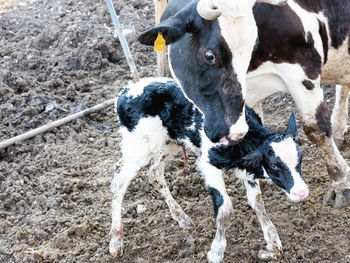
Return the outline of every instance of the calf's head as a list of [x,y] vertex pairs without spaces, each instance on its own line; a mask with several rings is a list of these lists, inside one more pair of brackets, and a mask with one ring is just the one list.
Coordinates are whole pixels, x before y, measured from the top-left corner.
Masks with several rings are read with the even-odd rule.
[[[139,35],[138,40],[144,45],[153,45],[160,32],[168,44],[171,44],[169,50],[170,65],[173,77],[177,79],[186,95],[204,114],[204,129],[210,141],[227,143],[241,139],[249,129],[245,120],[244,106],[246,73],[251,59],[251,54],[257,38],[257,30],[252,10],[256,0],[233,0],[229,1],[219,0],[195,0],[191,1],[177,0],[172,0],[168,5],[163,15],[161,23]],[[283,4],[286,0],[260,0],[257,2],[266,2],[274,4]]]
[[301,165],[302,159],[302,153],[294,139],[297,133],[297,125],[294,113],[293,113],[289,121],[286,131],[282,133],[271,134],[261,146],[255,151],[246,157],[247,166],[253,167],[257,170],[262,169],[256,173],[259,174],[263,177],[268,179],[284,190],[289,199],[293,201],[300,201],[304,199],[308,196],[309,190],[302,177],[302,169]]

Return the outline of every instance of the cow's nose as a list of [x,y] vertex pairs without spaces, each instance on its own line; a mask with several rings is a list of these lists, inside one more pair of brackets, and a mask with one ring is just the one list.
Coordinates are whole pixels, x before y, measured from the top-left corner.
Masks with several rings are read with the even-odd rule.
[[239,141],[239,140],[243,139],[246,133],[242,132],[243,133],[239,133],[232,135],[229,136],[231,140],[235,141]]
[[230,130],[229,139],[233,141],[238,141],[242,139],[245,136],[249,129],[249,127],[246,122],[245,117],[241,116],[235,124],[230,127]]
[[221,128],[219,128],[209,129],[209,128],[205,126],[204,129],[205,132],[207,136],[210,140],[211,141],[215,143],[222,142],[223,138],[224,138],[228,139],[225,137],[228,133],[227,129],[225,134],[225,129]]

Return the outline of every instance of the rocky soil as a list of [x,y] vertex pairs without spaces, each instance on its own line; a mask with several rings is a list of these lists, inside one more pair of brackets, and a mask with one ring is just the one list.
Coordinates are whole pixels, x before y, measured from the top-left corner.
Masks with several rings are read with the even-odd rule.
[[[112,174],[120,157],[118,123],[112,107],[106,109],[0,151],[0,262],[204,262],[215,232],[215,221],[210,196],[195,168],[195,156],[190,156],[191,167],[186,177],[182,177],[183,159],[180,155],[167,167],[166,176],[170,189],[179,203],[194,222],[193,226],[182,228],[172,219],[165,202],[152,187],[143,172],[133,181],[125,197],[123,217],[125,236],[125,249],[123,257],[114,260],[108,253],[111,201],[109,189]],[[114,97],[132,78],[119,42],[115,36],[111,20],[104,1],[42,0],[5,0],[0,2],[0,141],[4,140]],[[350,262],[350,208],[336,209],[329,205],[323,207],[322,202],[329,181],[324,162],[319,151],[306,138],[301,129],[297,139],[304,153],[303,171],[305,179],[310,187],[310,196],[303,203],[290,203],[279,189],[272,185],[264,185],[263,194],[267,212],[277,228],[284,247],[279,262]],[[244,192],[231,174],[227,174],[225,179],[234,210],[227,232],[227,247],[224,262],[258,262],[258,252],[266,246],[257,218],[247,203]],[[154,23],[154,5],[152,0],[119,0],[113,2],[123,25],[132,24],[139,33]],[[265,122],[273,130],[284,130],[290,114],[296,108],[288,95],[277,94],[264,103]],[[141,77],[155,76],[155,54],[151,48],[134,43],[130,47]],[[350,158],[350,139],[348,133],[342,152],[346,159]],[[330,106],[334,100],[334,89],[324,88]],[[141,213],[137,212],[137,205],[141,205],[146,209]]]

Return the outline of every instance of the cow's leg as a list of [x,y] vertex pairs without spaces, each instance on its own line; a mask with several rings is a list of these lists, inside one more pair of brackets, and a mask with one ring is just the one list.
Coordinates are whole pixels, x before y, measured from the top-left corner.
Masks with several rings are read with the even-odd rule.
[[261,119],[262,123],[264,123],[264,117],[262,105],[262,101],[257,102],[256,104],[252,105],[252,107],[257,114],[258,114]]
[[304,80],[299,82],[305,85],[290,87],[289,90],[297,105],[302,121],[304,131],[308,138],[320,148],[323,153],[324,158],[326,162],[327,168],[331,181],[331,185],[329,190],[324,199],[324,204],[328,203],[331,199],[335,198],[335,207],[343,207],[350,203],[350,168],[340,153],[332,137],[331,121],[330,112],[325,101],[323,99],[323,90],[321,89],[319,81]]
[[247,198],[249,204],[255,212],[257,216],[261,226],[264,236],[264,238],[267,243],[267,251],[259,251],[259,258],[262,260],[266,260],[277,259],[277,256],[281,254],[282,249],[282,245],[279,236],[275,227],[268,217],[265,209],[261,194],[259,182],[258,180],[254,180],[250,181],[246,180],[243,180],[246,188]]
[[[204,177],[206,185],[208,188],[213,200],[214,210],[216,216],[217,226],[216,234],[211,246],[211,250],[208,252],[207,257],[209,262],[221,262],[224,256],[224,252],[226,248],[225,228],[225,224],[228,219],[230,214],[232,211],[232,203],[227,193],[222,175],[222,171],[209,164],[207,157],[202,155],[199,164],[199,169]],[[207,154],[206,152],[203,153]]]
[[338,147],[343,143],[344,137],[343,137],[346,132],[348,128],[347,124],[348,112],[348,100],[350,93],[350,85],[337,85],[336,88],[336,97],[334,106],[331,118],[332,126],[332,135],[335,142]]
[[148,176],[151,184],[162,194],[170,210],[172,217],[179,223],[180,227],[184,227],[193,224],[192,220],[185,213],[182,209],[180,205],[175,201],[168,187],[164,177],[165,164],[165,160],[158,159],[150,168],[148,172]]
[[109,246],[109,251],[111,255],[115,257],[119,255],[119,253],[121,257],[123,254],[123,228],[122,224],[121,217],[122,204],[124,196],[131,181],[136,175],[138,171],[142,168],[142,166],[140,162],[134,162],[134,159],[129,158],[125,158],[122,163],[123,163],[120,172],[115,172],[112,181],[111,185],[112,199],[112,224],[110,233],[111,239]]

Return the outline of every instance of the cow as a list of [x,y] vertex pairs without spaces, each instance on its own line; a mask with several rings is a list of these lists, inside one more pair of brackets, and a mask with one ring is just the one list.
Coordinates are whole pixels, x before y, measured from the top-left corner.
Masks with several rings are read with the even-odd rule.
[[[331,182],[323,201],[324,205],[332,201],[335,207],[342,207],[350,204],[350,168],[339,151],[332,136],[332,131],[340,139],[346,130],[346,108],[350,82],[350,0],[289,0],[287,5],[278,6],[251,0],[244,1],[204,0],[197,1],[171,0],[164,12],[161,23],[140,34],[138,40],[143,44],[152,45],[158,33],[162,33],[169,46],[170,67],[174,78],[178,80],[187,97],[193,101],[203,112],[205,117],[205,131],[212,142],[232,143],[235,138],[232,131],[240,130],[242,134],[243,120],[235,122],[238,110],[237,105],[242,105],[242,100],[255,109],[259,109],[262,101],[268,96],[280,91],[289,93],[294,100],[298,109],[305,134],[321,150],[326,163]],[[332,117],[324,98],[321,81],[325,83],[336,83],[343,86],[337,88],[338,100]],[[235,84],[226,84],[225,74],[228,70],[233,74],[227,81]],[[283,4],[275,0],[273,4]],[[240,91],[239,100],[236,90]]]
[[[129,86],[123,90],[116,100],[116,110],[120,124],[122,161],[120,169],[114,176],[111,183],[112,199],[112,216],[111,239],[109,249],[113,257],[123,253],[123,230],[121,218],[122,201],[129,184],[141,168],[148,167],[148,178],[155,188],[163,195],[170,210],[172,217],[183,227],[191,225],[192,221],[173,198],[164,178],[164,172],[166,161],[181,151],[181,146],[191,149],[197,156],[201,152],[198,164],[198,169],[205,179],[205,183],[213,199],[214,209],[217,219],[217,232],[208,255],[209,262],[220,262],[223,257],[226,245],[224,222],[227,218],[231,203],[224,186],[215,177],[221,177],[223,169],[229,171],[236,169],[236,176],[243,180],[247,193],[248,202],[257,215],[267,243],[267,250],[259,253],[261,259],[275,258],[282,251],[282,245],[276,229],[266,214],[259,186],[259,179],[266,179],[273,182],[284,191],[289,199],[296,202],[303,200],[308,196],[308,188],[301,175],[302,154],[294,139],[297,133],[297,126],[295,115],[291,115],[287,128],[284,132],[275,133],[263,126],[259,117],[252,109],[246,106],[245,115],[249,129],[245,137],[239,142],[227,145],[210,141],[203,130],[203,115],[197,107],[186,98],[176,81],[168,78],[146,78]],[[220,206],[228,208],[219,213]]]

